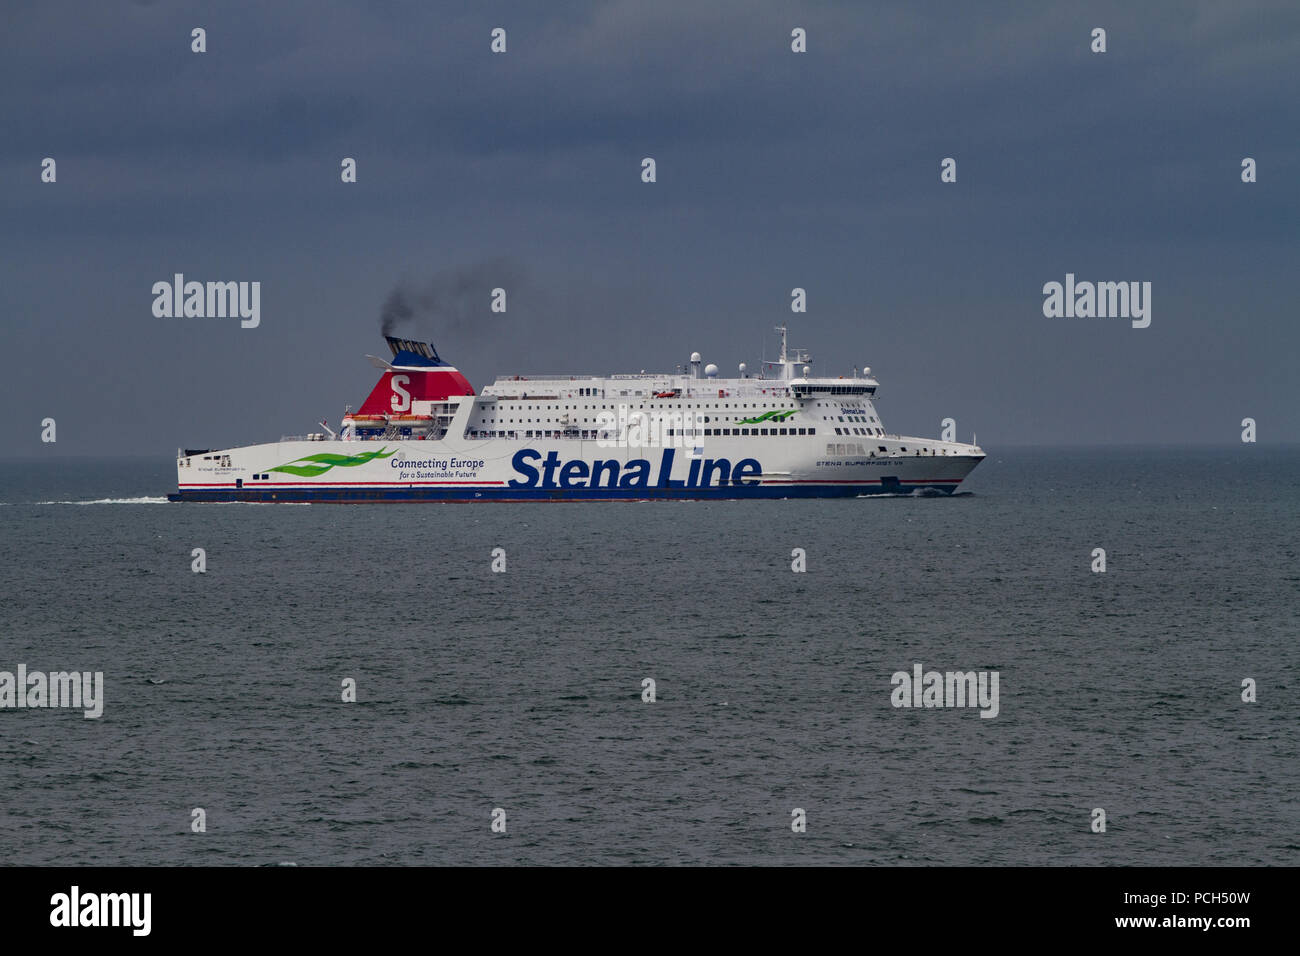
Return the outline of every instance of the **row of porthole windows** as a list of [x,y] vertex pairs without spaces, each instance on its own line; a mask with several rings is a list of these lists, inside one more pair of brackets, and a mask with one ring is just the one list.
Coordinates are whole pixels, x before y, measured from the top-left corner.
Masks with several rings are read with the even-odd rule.
[[[776,436],[815,436],[817,432],[816,427],[798,428],[707,428],[698,430],[701,434],[668,429],[668,436],[699,437]],[[596,429],[588,430],[578,430],[577,434],[566,434],[561,430],[525,430],[524,438],[560,438],[565,437],[585,439],[603,437],[616,437],[616,433]],[[472,429],[468,433],[469,438],[518,438],[517,430]]]
[[[481,426],[502,423],[517,424],[534,424],[534,419],[530,418],[526,419],[521,418],[516,422],[515,418],[497,420],[498,418],[488,417],[486,418],[481,418],[478,423]],[[706,423],[712,422],[713,416],[701,416],[702,421]],[[585,423],[591,423],[591,418],[584,416],[582,420]],[[548,418],[544,420],[547,423],[554,423],[556,419]],[[544,419],[538,418],[535,423],[542,424]]]
[[[860,456],[868,453],[864,449],[863,445],[856,443],[843,444],[839,443],[827,443],[827,455],[851,455],[856,454]],[[937,453],[927,447],[913,451],[914,456],[920,456],[926,454],[933,456]],[[878,446],[878,451],[883,455],[888,454],[887,446]],[[908,448],[900,445],[899,452],[906,453]],[[876,457],[876,452],[870,452],[869,457]]]
[[[816,427],[802,428],[789,428],[706,428],[702,429],[704,437],[776,435],[816,435]],[[670,428],[667,433],[672,436],[679,432]]]
[[[652,411],[657,408],[676,411],[688,411],[696,409],[707,409],[716,411],[722,409],[751,409],[788,407],[789,403],[776,403],[763,402],[759,403],[733,403],[693,404],[684,410],[679,402],[671,405],[650,403],[649,407]],[[588,410],[597,410],[595,404],[578,406],[539,406],[533,405],[523,406],[530,411],[548,410],[562,411],[570,408]],[[615,410],[618,406],[602,404],[598,407],[602,410]],[[646,403],[641,403],[637,407],[642,410],[646,409]]]

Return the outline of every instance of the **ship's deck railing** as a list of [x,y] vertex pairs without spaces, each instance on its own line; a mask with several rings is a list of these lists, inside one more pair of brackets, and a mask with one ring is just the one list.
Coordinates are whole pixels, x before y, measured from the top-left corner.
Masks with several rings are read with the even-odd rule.
[[[685,385],[662,379],[644,383],[625,380],[589,379],[573,382],[574,388],[587,386],[584,381],[601,381],[610,383],[599,387],[598,394],[583,397],[610,400],[675,401],[759,398],[778,398],[792,402],[800,397],[786,391],[788,383],[777,380],[750,379],[741,384],[725,381],[692,380],[700,383]],[[569,396],[531,394],[527,386],[536,379],[494,383],[480,394],[485,398],[500,398],[560,401]],[[660,384],[665,389],[676,389],[681,393],[671,397],[657,398],[653,393]],[[518,390],[499,387],[519,385]],[[631,392],[625,395],[620,392]]]
[[567,374],[511,375],[497,376],[493,384],[506,384],[516,382],[539,381],[665,381],[684,378],[682,373],[662,372],[648,373],[625,373],[606,375],[588,373],[584,374]]
[[752,383],[762,382],[770,386],[788,384],[796,380],[790,379],[762,379],[758,378],[734,379],[691,378],[680,373],[663,372],[659,373],[637,373],[606,375],[538,375],[498,376],[491,385],[509,385],[533,382],[565,382],[586,383],[590,382],[625,383],[664,383],[673,387],[692,387],[692,382],[707,391],[711,383],[716,382],[727,387],[737,387],[736,382]]
[[596,380],[600,376],[586,375],[574,375],[552,374],[546,375],[498,376],[492,384],[507,384],[516,382],[557,381],[583,381]]

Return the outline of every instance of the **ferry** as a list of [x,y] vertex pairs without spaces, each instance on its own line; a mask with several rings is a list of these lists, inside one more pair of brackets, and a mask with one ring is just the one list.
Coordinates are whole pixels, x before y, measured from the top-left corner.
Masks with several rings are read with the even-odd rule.
[[752,376],[743,362],[736,378],[719,378],[716,364],[704,365],[698,352],[674,373],[503,376],[477,393],[460,371],[442,359],[430,343],[386,336],[392,360],[367,356],[383,374],[356,413],[347,407],[337,432],[321,421],[322,431],[272,442],[224,449],[178,449],[177,490],[168,500],[183,502],[237,502],[548,501],[856,497],[878,495],[951,495],[985,456],[978,444],[887,434],[875,405],[879,384],[867,367],[839,377],[813,376],[811,354],[787,347],[785,326],[778,326],[780,353]]

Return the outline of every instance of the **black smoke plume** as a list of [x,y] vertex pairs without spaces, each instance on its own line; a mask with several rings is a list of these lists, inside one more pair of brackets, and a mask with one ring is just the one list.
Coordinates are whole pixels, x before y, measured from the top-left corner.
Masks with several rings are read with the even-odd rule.
[[[380,313],[380,325],[384,335],[395,335],[403,326],[414,325],[406,334],[418,333],[429,340],[445,332],[472,332],[483,324],[509,315],[526,280],[524,269],[509,259],[495,259],[438,273],[428,280],[420,282],[404,279],[388,294]],[[507,313],[496,313],[491,310],[491,293],[497,287],[506,291]]]

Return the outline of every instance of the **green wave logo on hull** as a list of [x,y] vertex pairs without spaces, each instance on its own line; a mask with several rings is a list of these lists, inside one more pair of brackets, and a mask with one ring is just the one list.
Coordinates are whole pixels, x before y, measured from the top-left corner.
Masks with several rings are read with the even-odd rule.
[[784,422],[795,413],[795,409],[780,411],[770,411],[754,418],[740,420],[737,424],[758,424],[766,421],[779,422]]
[[[269,469],[269,471],[286,473],[301,477],[316,477],[325,473],[336,467],[352,467],[365,464],[377,458],[387,458],[396,453],[397,449],[385,452],[382,447],[379,451],[363,453],[351,456],[323,453],[309,456]],[[313,464],[299,464],[301,461]]]

